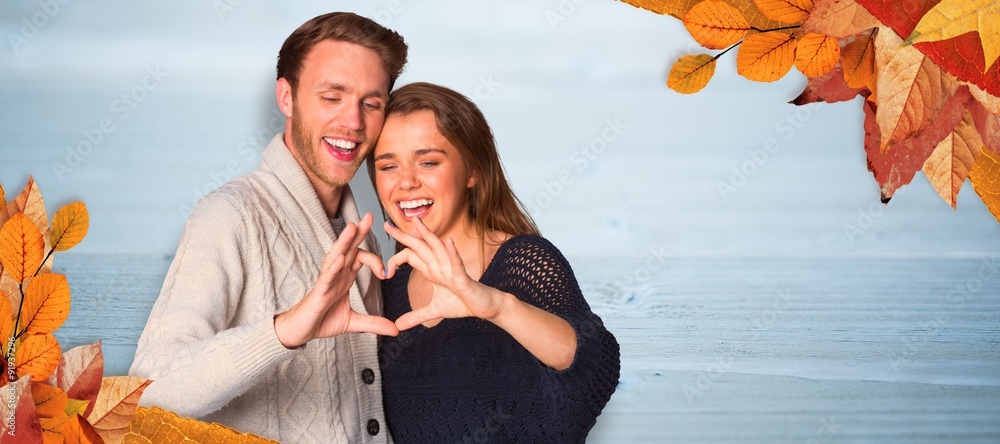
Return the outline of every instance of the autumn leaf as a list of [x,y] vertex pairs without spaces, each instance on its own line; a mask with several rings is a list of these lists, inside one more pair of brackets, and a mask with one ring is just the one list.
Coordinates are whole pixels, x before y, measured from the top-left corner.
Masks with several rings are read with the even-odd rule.
[[75,202],[64,206],[57,211],[53,219],[53,224],[50,236],[50,245],[57,251],[66,251],[78,244],[85,236],[88,230],[89,224],[89,215],[85,205],[81,202]]
[[94,444],[103,444],[104,441],[91,425],[78,414],[74,415],[69,415],[69,419],[62,431],[65,443]]
[[811,103],[819,102],[833,103],[852,100],[864,91],[860,88],[851,88],[846,85],[842,73],[841,68],[836,67],[824,75],[808,78],[807,85],[799,96],[790,103],[801,106]]
[[171,442],[200,443],[234,443],[263,444],[276,442],[245,433],[241,433],[220,424],[202,422],[194,419],[181,417],[174,413],[157,407],[147,408],[143,407],[136,410],[135,414],[124,437],[124,444],[130,444]]
[[865,113],[864,129],[866,133],[864,141],[868,167],[880,186],[882,202],[887,202],[899,188],[911,182],[916,172],[921,170],[925,162],[939,142],[945,138],[961,120],[965,109],[972,99],[967,87],[961,86],[936,115],[931,124],[918,136],[909,138],[900,142],[887,152],[883,153],[880,149],[881,134],[876,119],[877,104],[867,101],[863,109]]
[[765,16],[772,20],[787,23],[798,23],[804,21],[809,15],[810,10],[813,8],[813,0],[754,0],[755,5]]
[[[43,436],[34,402],[31,396],[30,382],[28,378],[22,378],[17,381],[3,386],[0,392],[0,436],[4,437],[3,444],[27,443],[34,444],[43,441]],[[13,438],[9,434],[9,425],[7,421],[11,417],[15,418]],[[16,400],[16,405],[13,415],[10,409],[10,400]]]
[[949,39],[974,31],[979,32],[984,58],[984,73],[988,67],[992,66],[1000,55],[1000,0],[942,0],[923,16],[907,39],[907,43],[930,42]]
[[25,338],[16,352],[16,372],[19,377],[30,373],[32,381],[41,381],[49,377],[58,365],[61,354],[60,346],[52,334],[43,334],[39,335],[30,335]]
[[720,0],[706,0],[697,4],[683,17],[682,21],[685,27],[694,39],[700,44],[710,49],[723,49],[740,41],[750,31],[750,25],[740,12],[730,5]]
[[36,382],[32,382],[31,387],[32,397],[35,403],[36,409],[40,418],[53,418],[60,414],[65,415],[66,406],[68,399],[66,393],[57,387],[54,387],[45,383]]
[[[658,14],[670,15],[681,20],[695,5],[705,0],[621,0],[624,2],[640,8],[648,10]],[[786,26],[783,23],[769,19],[758,9],[752,0],[721,0],[738,10],[748,22],[752,28],[759,30],[766,30]]]
[[845,45],[841,51],[841,61],[843,68],[843,74],[847,86],[853,88],[860,88],[872,84],[876,81],[875,62],[875,41],[874,37],[878,28],[874,28],[870,33],[861,35]]
[[968,84],[973,97],[987,109],[991,114],[1000,114],[1000,98],[999,98],[984,91],[974,84]]
[[38,334],[53,333],[67,320],[70,309],[70,288],[64,275],[52,273],[47,273],[38,276],[31,280],[27,287],[21,314],[20,327],[29,334]]
[[680,93],[689,94],[696,92],[704,88],[714,74],[716,62],[716,58],[706,54],[690,55],[682,57],[674,64],[669,73],[667,83],[668,87]]
[[977,157],[972,169],[969,174],[969,178],[975,190],[987,207],[991,213],[1000,223],[1000,153],[994,152],[990,150],[983,150]]
[[4,360],[5,362],[8,340],[12,335],[13,323],[13,318],[14,316],[11,303],[3,292],[0,290],[0,341],[4,344],[0,348],[3,352]]
[[971,112],[976,126],[979,132],[985,146],[996,153],[1000,153],[1000,115],[992,113],[980,102],[972,99],[968,104],[968,108]]
[[86,418],[105,442],[120,442],[134,413],[142,393],[152,381],[136,377],[108,377],[103,379],[98,396],[91,412]]
[[44,253],[44,240],[36,225],[23,213],[16,213],[0,229],[0,260],[3,264],[6,272],[17,282],[22,283],[28,278],[32,276],[41,265]]
[[955,78],[944,71],[912,46],[901,46],[902,40],[889,28],[881,28],[876,38],[875,49],[876,64],[879,68],[877,79],[878,97],[876,101],[879,111],[876,116],[882,135],[880,148],[884,153],[894,144],[923,131],[948,99],[954,94],[959,85]]
[[27,185],[21,193],[12,201],[7,205],[7,211],[9,215],[21,212],[25,214],[39,230],[44,237],[47,237],[50,228],[47,214],[40,190],[33,178],[29,177]]
[[795,60],[796,41],[791,34],[782,32],[767,32],[750,35],[744,39],[737,55],[737,72],[748,79],[761,82],[773,82],[784,76],[791,68]]
[[[81,400],[88,403],[82,413],[87,418],[95,403],[102,383],[104,360],[101,350],[101,341],[93,344],[78,346],[64,353],[57,368],[48,379],[48,383],[65,391],[70,399],[71,404],[76,400]],[[66,413],[71,416],[71,412]]]
[[821,34],[810,33],[799,39],[795,53],[795,65],[802,73],[808,77],[816,77],[827,73],[836,65],[840,58],[840,48],[835,39]]
[[[5,191],[0,183],[0,227],[4,224],[9,217],[7,210],[7,202],[5,196]],[[2,265],[0,265],[0,271],[2,271]]]
[[815,0],[814,5],[808,17],[797,32],[803,35],[807,33],[817,33],[840,39],[853,36],[879,26],[880,22],[867,10],[854,0]]
[[982,141],[974,125],[972,116],[967,109],[963,115],[962,121],[955,127],[954,131],[938,144],[923,166],[923,170],[929,181],[945,201],[955,209],[958,194],[982,147]]
[[43,440],[44,444],[62,444],[64,441],[62,431],[69,419],[65,412],[61,411],[53,418],[40,417],[40,424],[43,434]]

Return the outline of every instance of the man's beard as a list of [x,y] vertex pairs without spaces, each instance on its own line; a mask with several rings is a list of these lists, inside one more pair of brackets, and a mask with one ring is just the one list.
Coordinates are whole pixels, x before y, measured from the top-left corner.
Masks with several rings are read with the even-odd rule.
[[[364,160],[364,158],[359,151],[350,166],[344,168],[348,173],[346,179],[335,176],[335,171],[324,170],[319,159],[319,154],[315,148],[315,143],[322,143],[321,140],[312,140],[302,119],[295,119],[295,116],[301,116],[297,107],[293,102],[292,140],[294,144],[293,148],[312,175],[328,185],[335,187],[343,187],[347,185]],[[350,136],[361,140],[365,138],[363,134],[350,134]],[[365,142],[361,142],[355,150],[361,150]]]

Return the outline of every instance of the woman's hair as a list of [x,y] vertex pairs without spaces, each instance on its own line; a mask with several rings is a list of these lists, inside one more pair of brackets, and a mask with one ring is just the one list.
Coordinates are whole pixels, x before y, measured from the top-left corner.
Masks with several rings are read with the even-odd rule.
[[346,12],[335,12],[318,16],[306,22],[293,32],[284,42],[279,52],[277,66],[277,79],[284,78],[289,82],[294,92],[298,85],[298,76],[302,66],[302,62],[314,45],[325,40],[342,41],[359,45],[370,49],[379,55],[389,78],[389,89],[391,90],[395,81],[401,73],[406,62],[408,49],[407,45],[399,34],[380,25],[370,19]]
[[[494,230],[512,235],[527,234],[540,234],[534,222],[525,210],[524,205],[517,199],[507,181],[501,164],[492,132],[482,113],[474,103],[464,96],[448,88],[428,83],[420,82],[406,85],[391,93],[386,112],[386,118],[392,115],[404,116],[419,111],[428,110],[433,112],[438,130],[458,151],[467,170],[476,178],[474,186],[467,191],[467,212],[479,238],[486,242],[487,233]],[[375,184],[374,149],[367,158],[367,168],[374,187]]]

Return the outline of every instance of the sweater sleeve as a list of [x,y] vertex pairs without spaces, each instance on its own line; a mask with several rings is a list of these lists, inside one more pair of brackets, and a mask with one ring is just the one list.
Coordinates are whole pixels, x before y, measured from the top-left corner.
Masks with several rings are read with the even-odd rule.
[[606,329],[601,319],[592,312],[581,291],[570,265],[556,247],[542,237],[524,236],[518,238],[516,243],[511,246],[505,258],[507,270],[501,280],[512,286],[513,294],[524,301],[563,318],[572,326],[577,336],[577,350],[572,364],[566,370],[556,371],[538,362],[542,369],[543,389],[560,407],[564,414],[578,417],[568,419],[567,426],[573,427],[586,425],[586,431],[590,428],[610,398],[618,383],[620,368],[619,346],[613,335]]
[[155,405],[174,411],[183,416],[201,417],[217,410],[258,383],[280,363],[290,358],[297,351],[287,349],[279,342],[274,329],[272,315],[247,325],[231,326],[240,304],[258,304],[263,302],[244,300],[247,285],[246,242],[258,240],[249,235],[247,221],[224,193],[210,193],[194,209],[185,228],[176,254],[140,339],[130,374],[153,380],[141,398],[141,405]]

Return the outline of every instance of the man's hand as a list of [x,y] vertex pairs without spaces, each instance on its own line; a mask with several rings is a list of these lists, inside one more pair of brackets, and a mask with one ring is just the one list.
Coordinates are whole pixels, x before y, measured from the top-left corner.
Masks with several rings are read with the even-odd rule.
[[291,309],[275,317],[274,324],[278,339],[285,347],[292,348],[300,346],[315,338],[329,338],[348,332],[368,332],[382,335],[395,336],[399,332],[394,323],[383,317],[361,314],[354,311],[350,306],[349,293],[358,272],[363,265],[368,265],[379,279],[384,278],[384,269],[381,258],[370,252],[358,248],[372,226],[373,220],[371,213],[366,213],[358,225],[349,222],[325,257],[321,272],[314,287]]

